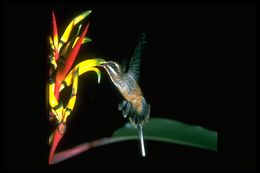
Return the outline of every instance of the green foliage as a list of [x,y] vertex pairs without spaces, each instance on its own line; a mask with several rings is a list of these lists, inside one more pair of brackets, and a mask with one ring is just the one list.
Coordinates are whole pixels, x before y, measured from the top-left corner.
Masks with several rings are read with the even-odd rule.
[[[143,126],[144,138],[146,140],[152,140],[157,141],[168,142],[177,144],[190,146],[197,147],[205,149],[213,150],[217,151],[217,132],[195,125],[191,125],[187,124],[177,121],[168,119],[158,118],[151,118],[147,124]],[[124,126],[115,131],[112,137],[114,140],[119,141],[128,140],[139,139],[137,130],[132,127],[130,123],[126,123]]]

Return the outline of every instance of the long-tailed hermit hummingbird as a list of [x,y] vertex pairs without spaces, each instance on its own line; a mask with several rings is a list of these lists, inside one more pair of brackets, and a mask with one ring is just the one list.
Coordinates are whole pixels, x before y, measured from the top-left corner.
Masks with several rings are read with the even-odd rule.
[[148,121],[150,113],[150,104],[147,103],[138,84],[140,76],[140,67],[141,59],[145,43],[146,43],[145,34],[141,34],[138,42],[133,54],[127,71],[125,70],[126,68],[125,64],[122,66],[117,63],[113,61],[109,61],[101,65],[106,69],[106,70],[112,81],[119,91],[124,98],[122,102],[123,103],[119,103],[118,108],[123,114],[124,118],[128,117],[128,118],[131,123],[139,132],[140,142],[141,142],[142,156],[145,156],[145,151],[143,135],[143,124]]

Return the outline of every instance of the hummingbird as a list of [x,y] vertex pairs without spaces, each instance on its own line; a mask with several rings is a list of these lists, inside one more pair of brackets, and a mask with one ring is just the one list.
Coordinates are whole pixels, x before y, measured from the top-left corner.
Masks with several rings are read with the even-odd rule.
[[148,104],[143,95],[140,87],[138,84],[140,76],[140,69],[141,59],[143,52],[144,46],[146,42],[146,38],[144,33],[142,33],[139,38],[139,40],[135,48],[128,67],[128,70],[126,70],[126,64],[120,65],[116,62],[112,61],[109,61],[101,65],[104,67],[113,83],[117,88],[123,97],[123,101],[118,104],[118,110],[122,112],[124,118],[128,118],[130,122],[134,127],[136,129],[138,129],[142,152],[142,156],[145,156],[145,151],[143,135],[143,124],[148,122],[150,114],[150,104]]

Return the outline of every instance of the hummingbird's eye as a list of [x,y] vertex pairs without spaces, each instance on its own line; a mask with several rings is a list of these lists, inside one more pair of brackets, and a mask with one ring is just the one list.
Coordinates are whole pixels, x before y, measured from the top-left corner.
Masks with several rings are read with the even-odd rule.
[[113,62],[110,64],[112,68],[118,72],[119,70],[119,65],[117,63]]
[[114,63],[116,62],[111,61],[107,63],[107,66],[106,66],[111,74],[118,75],[118,74],[120,71],[119,72],[119,68],[118,64]]

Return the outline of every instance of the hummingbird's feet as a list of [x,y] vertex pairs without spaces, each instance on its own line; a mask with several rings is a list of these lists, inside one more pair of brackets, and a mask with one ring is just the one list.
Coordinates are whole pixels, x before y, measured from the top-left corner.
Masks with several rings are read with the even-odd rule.
[[121,103],[119,103],[118,108],[119,112],[120,111],[122,110],[123,114],[123,116],[125,119],[128,115],[130,111],[131,106],[130,103],[125,100]]

